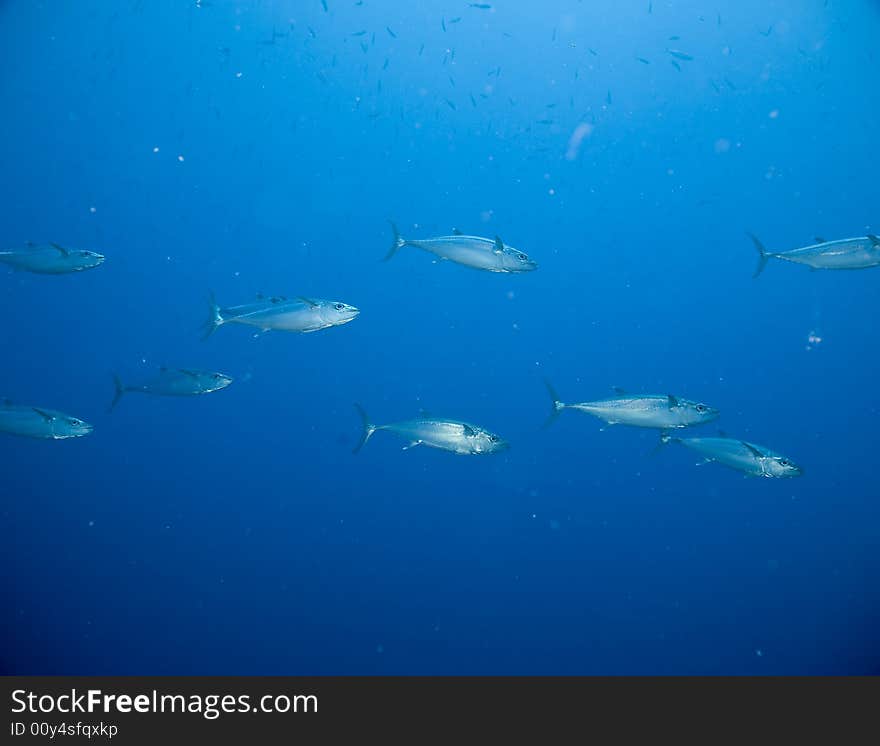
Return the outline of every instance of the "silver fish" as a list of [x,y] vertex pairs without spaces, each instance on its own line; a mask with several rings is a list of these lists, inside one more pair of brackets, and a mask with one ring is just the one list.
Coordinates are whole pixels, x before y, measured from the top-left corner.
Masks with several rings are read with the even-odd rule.
[[407,441],[404,450],[421,445],[451,452],[460,455],[475,455],[496,453],[508,448],[509,444],[498,436],[482,428],[465,422],[427,417],[396,423],[381,425],[371,424],[363,407],[355,405],[363,423],[362,437],[353,452],[357,454],[376,431],[385,430],[393,433]]
[[695,451],[704,457],[703,463],[717,462],[751,476],[771,478],[783,478],[800,476],[804,470],[789,459],[763,446],[728,437],[678,438],[663,434],[661,438],[661,444],[676,442]]
[[115,408],[122,396],[128,392],[138,392],[152,395],[167,396],[189,396],[210,393],[226,388],[233,382],[232,378],[219,372],[185,369],[170,369],[162,366],[156,376],[141,384],[133,385],[125,385],[119,377],[114,375],[115,395],[109,408],[110,412]]
[[92,432],[93,426],[79,419],[60,412],[38,407],[17,405],[8,400],[0,400],[0,431],[15,435],[34,438],[59,440],[85,436]]
[[360,311],[354,306],[338,301],[323,300],[300,297],[289,299],[279,296],[266,298],[259,295],[256,302],[225,308],[219,307],[212,294],[211,299],[211,315],[204,328],[206,338],[222,325],[229,323],[241,324],[255,327],[263,331],[276,330],[304,333],[308,333],[348,323],[356,318]]
[[545,382],[553,404],[553,409],[547,421],[548,426],[563,409],[572,409],[588,413],[603,420],[609,425],[622,424],[640,427],[662,429],[677,429],[709,422],[719,417],[719,411],[707,405],[680,398],[670,394],[666,395],[647,394],[639,395],[630,395],[619,390],[616,396],[605,399],[573,404],[567,404],[562,402],[549,382]]
[[417,240],[408,240],[401,237],[395,224],[391,223],[394,234],[393,244],[385,259],[387,261],[396,254],[399,249],[408,246],[419,248],[434,254],[444,260],[449,260],[472,268],[499,273],[520,273],[536,270],[538,265],[524,253],[507,245],[498,237],[491,239],[463,234],[456,230],[453,235]]
[[0,261],[16,269],[39,274],[64,274],[77,272],[97,267],[105,261],[105,257],[100,254],[86,250],[71,250],[54,243],[44,247],[29,244],[25,250],[6,251],[0,252]]
[[758,264],[752,277],[758,277],[764,269],[769,258],[774,258],[801,264],[817,269],[864,269],[880,265],[880,237],[870,234],[864,237],[851,238],[829,241],[817,238],[816,244],[781,252],[768,252],[759,239],[750,233],[752,239],[759,254]]

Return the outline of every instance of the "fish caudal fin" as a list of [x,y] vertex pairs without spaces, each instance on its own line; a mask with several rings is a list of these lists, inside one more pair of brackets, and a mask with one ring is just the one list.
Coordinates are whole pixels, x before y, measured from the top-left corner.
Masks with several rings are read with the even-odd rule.
[[759,253],[759,257],[757,266],[753,275],[753,278],[757,278],[761,274],[765,267],[768,259],[770,256],[761,241],[752,233],[748,233]]
[[113,376],[115,389],[113,400],[108,408],[108,412],[112,412],[119,402],[126,390],[126,389],[119,376],[114,374]]
[[220,307],[218,306],[213,292],[211,292],[209,298],[210,310],[210,314],[209,318],[203,326],[203,339],[208,339],[225,321],[222,316]]
[[360,416],[362,421],[363,429],[361,437],[358,443],[352,452],[356,454],[362,449],[369,439],[378,428],[374,425],[370,423],[367,414],[363,408],[357,403],[354,405]]
[[546,378],[544,382],[552,402],[552,410],[551,412],[545,421],[544,426],[545,428],[550,426],[555,421],[559,414],[566,406],[559,398],[555,390],[548,380]]
[[393,221],[389,221],[391,227],[393,232],[393,242],[389,251],[385,256],[384,261],[390,260],[397,252],[401,248],[407,243],[400,235],[396,225]]

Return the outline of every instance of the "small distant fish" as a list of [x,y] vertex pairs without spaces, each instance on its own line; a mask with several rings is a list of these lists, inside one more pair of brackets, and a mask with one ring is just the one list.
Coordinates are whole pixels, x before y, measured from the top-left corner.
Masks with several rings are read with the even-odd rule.
[[452,101],[447,98],[444,98],[444,100],[447,104],[452,110],[456,110],[456,106]]
[[724,80],[728,87],[733,90],[737,90],[737,88],[733,82],[727,77],[725,77]]
[[721,90],[718,84],[713,80],[710,81],[710,82],[712,86],[717,93],[721,93]]
[[524,253],[507,245],[497,236],[493,239],[467,235],[457,231],[451,235],[419,240],[408,240],[401,237],[395,224],[391,223],[394,236],[392,246],[385,258],[387,262],[402,248],[406,246],[418,248],[444,259],[476,269],[497,273],[521,273],[536,270],[538,265]]
[[455,17],[449,21],[449,24],[454,24],[458,23],[463,19],[460,17]]
[[671,65],[673,66],[680,72],[682,68],[680,64],[675,60],[670,60]]
[[764,269],[769,258],[773,258],[805,265],[814,270],[824,269],[829,270],[850,270],[872,268],[880,265],[880,238],[872,234],[862,237],[826,241],[818,239],[816,244],[780,252],[769,252],[755,235],[749,234],[759,254],[758,264],[753,276],[758,277]]
[[661,436],[661,444],[676,442],[699,453],[704,459],[703,463],[719,463],[753,477],[776,478],[787,478],[801,476],[804,471],[789,459],[765,447],[742,440],[726,437],[694,438],[677,438],[665,434]]
[[673,41],[681,40],[680,39],[680,37],[676,35],[675,35],[668,37],[668,40]]
[[448,77],[451,85],[454,87],[456,86],[455,81],[452,75],[449,75]]
[[611,106],[612,100],[612,96],[610,90],[608,90],[606,97],[606,103]]
[[667,53],[676,58],[680,60],[687,61],[691,61],[695,58],[690,55],[679,50],[673,49],[666,49]]
[[101,254],[86,250],[73,250],[65,248],[57,244],[52,243],[45,247],[28,244],[26,248],[21,250],[0,251],[0,262],[18,270],[39,274],[47,274],[54,275],[78,272],[98,267],[105,261],[105,257]]
[[274,330],[307,333],[345,324],[354,320],[360,312],[358,308],[342,302],[299,297],[290,300],[280,296],[266,298],[259,296],[256,302],[225,308],[219,307],[212,295],[210,303],[210,317],[204,326],[205,338],[209,337],[219,327],[228,323],[234,323],[255,327],[263,331]]
[[424,446],[454,453],[458,455],[481,455],[501,452],[509,447],[508,443],[498,436],[482,428],[465,422],[435,418],[426,416],[413,420],[377,426],[371,423],[364,409],[359,405],[355,405],[363,423],[363,429],[361,437],[353,452],[357,454],[375,433],[382,430],[393,433],[407,441],[404,451],[419,446]]
[[397,38],[397,35],[390,27],[386,26],[385,28],[389,35],[393,38]]
[[469,94],[470,99],[474,108],[476,108],[477,104],[473,94]]
[[384,64],[383,65],[382,70],[386,70],[388,68],[389,64],[389,58],[385,58]]
[[766,37],[769,37],[773,30],[773,25],[770,25],[766,31],[759,31],[760,34]]
[[650,64],[650,61],[645,58],[641,57],[636,57],[636,59],[642,63],[647,65]]
[[708,423],[719,416],[719,411],[705,404],[687,400],[673,395],[647,394],[628,394],[619,390],[617,395],[610,398],[573,404],[567,404],[562,402],[549,382],[544,382],[552,400],[552,409],[547,421],[549,425],[564,409],[572,409],[587,413],[605,421],[607,425],[621,424],[639,427],[660,429],[664,430],[681,428]]
[[441,25],[443,32],[446,32],[447,28],[446,27],[445,18],[441,18]]
[[61,440],[85,436],[93,432],[93,426],[80,419],[57,411],[39,407],[17,405],[6,398],[0,401],[0,432],[25,437],[42,439]]
[[553,124],[553,120],[551,119],[541,119],[536,121],[538,122],[536,123],[541,124],[548,125]]
[[652,2],[649,2],[648,7],[648,14],[652,14],[652,10],[653,6]]
[[588,51],[594,56],[598,56],[598,53],[593,49],[589,47],[588,46]]
[[365,30],[359,30],[361,31],[353,32],[350,36],[357,37],[361,37],[365,35],[366,35],[367,31]]
[[469,7],[480,9],[491,9],[492,6],[490,4],[480,3],[469,3]]
[[316,33],[312,27],[308,26],[307,25],[307,29],[312,38],[316,38]]
[[143,383],[135,385],[125,385],[118,376],[114,375],[115,394],[109,408],[110,412],[115,408],[124,394],[130,392],[136,392],[161,396],[192,396],[215,392],[225,388],[233,382],[232,378],[222,373],[217,372],[187,369],[171,369],[162,367],[156,376]]
[[321,4],[325,13],[328,12],[328,5],[327,0],[321,0]]

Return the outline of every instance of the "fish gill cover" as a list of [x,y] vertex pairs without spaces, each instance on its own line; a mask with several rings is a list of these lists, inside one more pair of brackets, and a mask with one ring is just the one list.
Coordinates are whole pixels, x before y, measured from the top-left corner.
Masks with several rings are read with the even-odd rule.
[[494,2],[351,0],[28,3],[0,3],[5,135],[0,143],[2,367],[3,623],[2,672],[92,674],[866,673],[880,667],[876,442],[878,410],[877,236],[878,5],[827,0]]

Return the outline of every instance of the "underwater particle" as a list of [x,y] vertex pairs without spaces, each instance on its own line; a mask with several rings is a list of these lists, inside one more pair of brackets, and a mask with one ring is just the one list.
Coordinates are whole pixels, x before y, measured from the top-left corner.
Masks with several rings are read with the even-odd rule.
[[548,193],[550,196],[554,196],[556,192],[554,188],[550,188],[549,190],[548,188]]
[[755,650],[755,653],[757,657],[763,657],[763,650],[759,648]]
[[775,110],[770,111],[768,115],[769,118],[774,119],[778,118],[779,114],[779,110],[777,109],[773,109]]
[[91,520],[87,522],[89,527],[94,527],[95,523],[95,521],[94,520]]
[[556,520],[551,519],[549,522],[549,526],[551,530],[559,530],[560,527],[560,523]]
[[729,151],[731,147],[731,143],[728,139],[724,138],[720,138],[714,142],[714,150],[716,154],[725,153]]
[[384,651],[384,647],[382,644],[378,644],[380,645],[377,645],[376,650],[377,654],[382,654]]
[[178,155],[177,158],[178,162],[184,162],[184,156],[182,155]]
[[152,150],[152,151],[154,154],[159,152],[159,150],[160,150],[158,146],[154,146]]
[[95,214],[97,210],[96,211],[96,207],[92,206],[88,209],[91,214]]
[[506,298],[509,300],[514,300],[515,298],[515,292],[512,290],[508,290],[506,294]]

